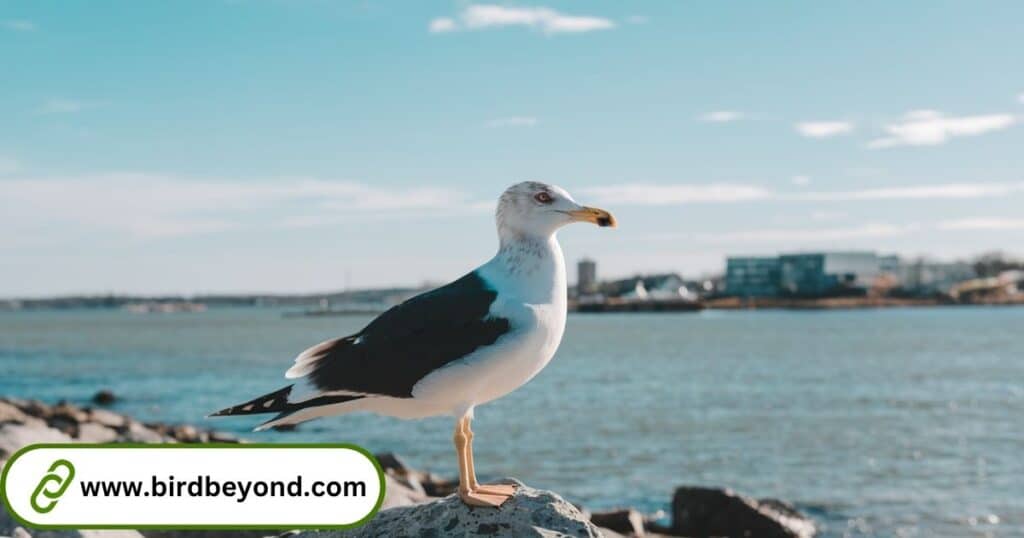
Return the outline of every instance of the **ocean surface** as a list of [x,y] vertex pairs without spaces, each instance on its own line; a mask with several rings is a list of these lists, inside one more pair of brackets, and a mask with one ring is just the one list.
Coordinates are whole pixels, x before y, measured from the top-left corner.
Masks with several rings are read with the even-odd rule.
[[[563,344],[554,360],[533,382],[503,399],[478,408],[474,424],[477,467],[482,477],[514,476],[593,508],[632,505],[649,512],[667,509],[674,487],[681,485],[727,486],[749,495],[789,500],[820,522],[826,536],[1024,536],[1024,308],[947,308],[800,312],[760,311],[671,314],[571,315]],[[109,387],[122,398],[116,409],[144,420],[192,423],[237,432],[259,441],[354,442],[375,451],[396,451],[416,467],[454,476],[455,462],[451,440],[452,418],[408,422],[366,415],[329,418],[304,425],[294,432],[245,433],[258,421],[254,418],[204,419],[206,413],[285,385],[282,375],[294,356],[310,344],[359,330],[369,317],[283,318],[279,309],[216,309],[200,314],[140,315],[117,311],[0,312],[0,395],[85,403],[96,390]]]

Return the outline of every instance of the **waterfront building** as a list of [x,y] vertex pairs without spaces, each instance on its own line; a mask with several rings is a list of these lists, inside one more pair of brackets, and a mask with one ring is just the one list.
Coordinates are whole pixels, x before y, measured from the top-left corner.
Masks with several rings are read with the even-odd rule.
[[900,266],[900,275],[901,287],[908,292],[915,294],[926,295],[937,293],[948,293],[958,283],[973,279],[979,276],[973,264],[966,262],[935,262],[922,258],[918,258]]
[[869,251],[849,252],[816,252],[784,254],[770,257],[728,257],[725,278],[725,294],[742,297],[819,297],[835,295],[856,295],[865,293],[879,286],[888,288],[896,284],[900,271],[899,258],[895,256],[881,256]]
[[595,261],[587,258],[582,258],[577,265],[577,293],[582,296],[597,293],[598,289],[597,272],[597,266]]
[[780,274],[780,287],[784,296],[815,297],[866,293],[875,283],[882,274],[882,259],[875,252],[832,252],[789,254],[779,256]]
[[725,279],[725,294],[743,297],[772,297],[780,295],[780,261],[778,257],[728,257]]
[[698,295],[688,288],[683,278],[677,272],[633,277],[604,283],[600,286],[602,293],[606,296],[629,301],[647,301],[698,300]]

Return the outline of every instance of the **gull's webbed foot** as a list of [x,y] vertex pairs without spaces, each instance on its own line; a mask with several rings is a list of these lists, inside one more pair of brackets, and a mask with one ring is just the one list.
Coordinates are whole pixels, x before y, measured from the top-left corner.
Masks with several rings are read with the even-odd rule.
[[478,485],[474,491],[487,494],[496,495],[501,495],[506,497],[510,497],[514,495],[516,487],[512,485],[496,484],[492,484],[488,485]]
[[511,495],[494,494],[477,491],[467,491],[459,490],[459,496],[464,503],[471,506],[490,507],[499,508]]

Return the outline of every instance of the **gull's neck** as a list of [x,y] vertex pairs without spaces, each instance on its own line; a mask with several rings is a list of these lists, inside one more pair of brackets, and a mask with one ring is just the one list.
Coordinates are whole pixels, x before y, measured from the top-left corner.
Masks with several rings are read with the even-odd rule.
[[489,279],[493,279],[494,283],[525,302],[543,304],[555,303],[564,304],[567,296],[565,263],[562,251],[554,233],[545,236],[520,233],[505,229],[499,229],[500,247],[496,255],[481,268]]

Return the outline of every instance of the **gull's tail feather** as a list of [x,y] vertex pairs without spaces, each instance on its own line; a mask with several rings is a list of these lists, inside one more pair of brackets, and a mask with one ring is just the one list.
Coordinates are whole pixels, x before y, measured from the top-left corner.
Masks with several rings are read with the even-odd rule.
[[274,426],[288,424],[297,424],[317,417],[335,414],[334,410],[341,404],[362,399],[365,395],[357,394],[326,394],[314,395],[298,401],[290,400],[294,385],[290,385],[281,389],[264,395],[244,403],[223,409],[209,415],[211,417],[273,413],[279,413],[276,417],[257,427],[256,431],[267,429]]
[[292,391],[294,385],[289,385],[276,391],[266,394],[244,403],[219,410],[209,415],[210,417],[240,415],[259,414],[285,411],[288,405],[294,405],[287,399]]
[[321,417],[345,414],[354,411],[365,409],[364,403],[369,402],[374,398],[367,399],[360,396],[335,396],[329,400],[321,399],[320,403],[301,407],[279,413],[278,415],[254,428],[254,431],[261,431],[280,426],[294,425]]

